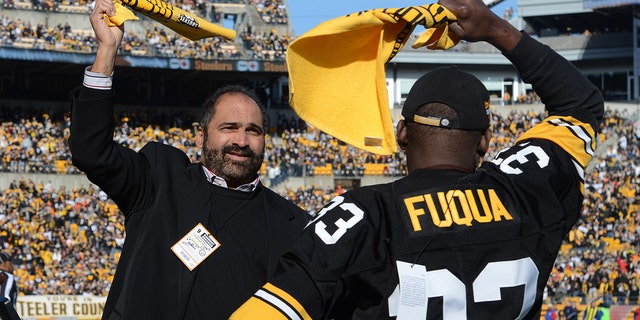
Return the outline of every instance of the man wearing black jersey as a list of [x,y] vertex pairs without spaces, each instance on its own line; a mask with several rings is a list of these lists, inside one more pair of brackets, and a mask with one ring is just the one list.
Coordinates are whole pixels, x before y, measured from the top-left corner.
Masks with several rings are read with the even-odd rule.
[[579,217],[584,196],[584,171],[594,152],[596,136],[603,114],[603,99],[598,89],[570,63],[548,47],[531,38],[491,12],[481,0],[440,0],[440,4],[451,11],[458,19],[449,23],[449,28],[460,38],[471,42],[485,41],[496,47],[518,70],[523,80],[531,84],[546,106],[549,117],[527,131],[510,147],[500,151],[496,158],[478,165],[488,148],[491,135],[489,116],[489,95],[480,80],[455,67],[436,68],[417,80],[408,94],[396,132],[397,142],[407,155],[409,175],[395,182],[355,189],[331,200],[307,228],[305,234],[282,258],[275,277],[233,314],[231,319],[481,319],[539,319],[544,288],[562,241]]

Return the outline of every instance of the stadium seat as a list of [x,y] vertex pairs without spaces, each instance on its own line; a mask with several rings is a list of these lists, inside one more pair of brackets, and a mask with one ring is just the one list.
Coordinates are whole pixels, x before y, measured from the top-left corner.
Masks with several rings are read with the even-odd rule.
[[388,164],[384,163],[365,163],[365,169],[364,174],[367,175],[382,175],[386,172],[388,172]]
[[324,166],[316,166],[314,169],[314,175],[332,175],[332,166],[331,164],[327,164]]

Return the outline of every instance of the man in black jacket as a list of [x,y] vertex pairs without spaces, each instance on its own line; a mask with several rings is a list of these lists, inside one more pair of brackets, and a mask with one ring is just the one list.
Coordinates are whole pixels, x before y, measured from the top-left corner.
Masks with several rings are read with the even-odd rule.
[[113,95],[111,84],[116,55],[125,28],[107,26],[104,15],[114,16],[115,9],[112,0],[97,0],[90,19],[99,44],[94,63],[85,70],[83,85],[72,92],[71,135],[69,140],[73,163],[114,200],[125,217],[126,240],[104,310],[102,319],[225,319],[264,282],[269,280],[279,257],[298,235],[308,221],[308,214],[261,184],[258,173],[262,162],[265,144],[264,109],[261,102],[251,90],[235,84],[221,88],[204,103],[195,143],[202,148],[203,163],[192,163],[182,150],[156,142],[148,143],[138,153],[113,141]]
[[406,152],[409,175],[392,183],[358,188],[332,199],[323,209],[292,248],[283,257],[274,277],[232,315],[231,319],[399,319],[539,319],[543,293],[561,243],[580,215],[584,196],[584,172],[593,155],[604,106],[600,91],[570,63],[552,50],[493,14],[481,0],[440,0],[439,4],[452,12],[457,19],[448,22],[449,30],[465,41],[486,41],[498,49],[516,67],[524,81],[529,82],[545,104],[549,117],[521,135],[513,145],[499,152],[494,160],[481,162],[491,138],[489,93],[479,79],[455,67],[436,68],[418,79],[408,94],[396,132],[397,143]]

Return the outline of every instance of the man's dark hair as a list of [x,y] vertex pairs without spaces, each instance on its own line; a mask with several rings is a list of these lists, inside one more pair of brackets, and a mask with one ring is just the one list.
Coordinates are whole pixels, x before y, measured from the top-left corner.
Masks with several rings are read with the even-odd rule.
[[207,133],[207,126],[215,114],[217,104],[221,96],[228,93],[235,94],[242,94],[254,100],[259,107],[262,115],[263,121],[262,125],[265,133],[267,129],[268,120],[266,115],[265,106],[254,90],[243,85],[237,84],[233,84],[231,85],[226,85],[218,89],[203,103],[199,120],[199,125],[206,135]]

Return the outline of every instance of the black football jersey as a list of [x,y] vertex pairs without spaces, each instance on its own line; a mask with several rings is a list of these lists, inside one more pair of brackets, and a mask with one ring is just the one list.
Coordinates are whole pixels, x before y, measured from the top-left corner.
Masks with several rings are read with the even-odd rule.
[[426,319],[538,319],[543,291],[561,243],[581,212],[584,170],[595,150],[595,133],[592,126],[570,115],[549,117],[524,134],[513,146],[500,152],[494,160],[484,162],[473,175],[454,170],[420,169],[393,183],[355,189],[333,199],[325,206],[291,251],[283,257],[277,275],[233,315],[250,319]]
[[441,319],[539,319],[543,292],[561,243],[580,215],[584,194],[584,172],[595,151],[596,134],[603,111],[603,101],[598,89],[573,66],[548,47],[532,39],[525,33],[516,47],[505,55],[516,67],[524,81],[531,84],[544,103],[550,116],[527,131],[510,147],[499,152],[495,159],[483,162],[473,174],[452,169],[428,168],[413,170],[408,176],[391,183],[354,189],[331,200],[308,226],[302,236],[281,259],[274,276],[232,315],[231,320],[260,319],[390,319],[404,320]]

